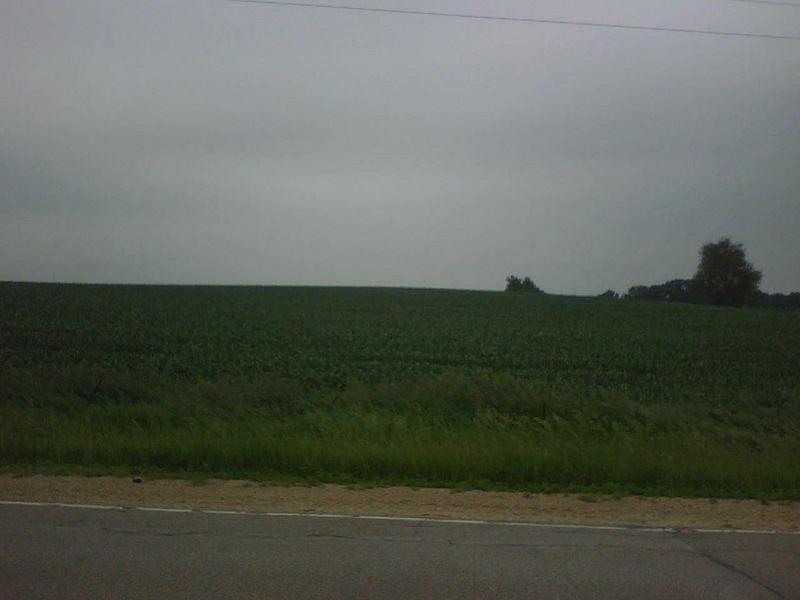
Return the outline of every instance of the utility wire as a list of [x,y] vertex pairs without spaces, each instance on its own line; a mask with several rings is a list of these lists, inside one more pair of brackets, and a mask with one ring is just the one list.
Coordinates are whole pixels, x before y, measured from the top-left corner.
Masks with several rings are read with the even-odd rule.
[[791,2],[776,0],[729,0],[727,1],[736,2],[772,5],[786,6],[800,8],[800,3]]
[[[795,36],[721,31],[621,24],[584,21],[546,19],[517,17],[511,17],[458,13],[435,12],[427,11],[370,7],[302,2],[292,2],[284,0],[222,0],[232,2],[325,9],[424,16],[512,22],[548,24],[638,30],[711,35],[789,40],[800,41],[800,37]],[[754,2],[757,0],[748,0]]]

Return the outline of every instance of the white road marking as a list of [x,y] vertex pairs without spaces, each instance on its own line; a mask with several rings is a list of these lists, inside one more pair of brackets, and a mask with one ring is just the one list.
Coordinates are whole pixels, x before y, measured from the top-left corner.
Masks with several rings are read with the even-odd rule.
[[488,524],[492,521],[484,520],[458,519],[454,518],[451,519],[443,517],[420,517],[400,516],[378,515],[354,515],[354,518],[366,520],[385,520],[390,521],[413,522],[442,523],[474,524],[479,525]]
[[101,510],[125,510],[125,507],[120,506],[85,504],[64,504],[48,502],[16,501],[0,501],[0,505],[32,506],[45,507],[50,506],[54,506],[72,508],[77,508]]
[[329,513],[264,512],[206,509],[166,508],[158,507],[131,507],[107,505],[77,504],[46,502],[14,501],[0,501],[0,505],[71,508],[101,510],[133,510],[151,512],[257,516],[272,517],[344,519],[353,519],[398,522],[410,522],[469,525],[491,525],[513,527],[564,529],[578,529],[620,531],[632,531],[672,533],[682,531],[702,533],[793,535],[800,535],[800,532],[789,532],[773,530],[695,528],[671,527],[647,527],[577,524],[521,522],[511,522],[469,519],[374,515],[341,514]]

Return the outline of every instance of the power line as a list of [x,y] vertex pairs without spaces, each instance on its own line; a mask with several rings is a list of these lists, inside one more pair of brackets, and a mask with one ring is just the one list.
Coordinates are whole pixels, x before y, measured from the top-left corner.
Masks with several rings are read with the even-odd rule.
[[786,6],[800,8],[800,3],[782,1],[778,0],[729,0],[727,1],[737,2],[759,4]]
[[[520,17],[512,17],[459,13],[453,13],[369,7],[301,2],[292,2],[284,0],[222,0],[232,2],[312,8],[381,13],[482,20],[579,26],[667,32],[757,38],[776,39],[800,41],[800,37],[795,36],[721,31],[621,24],[584,21],[544,19]],[[769,0],[758,0],[763,4]],[[757,0],[736,0],[754,2]]]

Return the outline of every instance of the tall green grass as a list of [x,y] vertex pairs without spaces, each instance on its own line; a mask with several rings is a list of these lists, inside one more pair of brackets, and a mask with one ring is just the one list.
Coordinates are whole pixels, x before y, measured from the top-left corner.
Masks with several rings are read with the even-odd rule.
[[645,404],[616,395],[601,394],[573,385],[536,384],[516,377],[488,372],[455,373],[374,384],[352,383],[341,390],[320,389],[279,378],[186,384],[156,380],[143,385],[118,374],[97,385],[93,373],[82,376],[51,374],[50,379],[20,374],[1,388],[6,400],[0,410],[0,455],[6,468],[45,470],[66,465],[79,471],[203,473],[210,476],[291,479],[348,483],[364,482],[539,491],[591,491],[784,498],[800,498],[800,413],[761,407],[708,407],[662,403]]

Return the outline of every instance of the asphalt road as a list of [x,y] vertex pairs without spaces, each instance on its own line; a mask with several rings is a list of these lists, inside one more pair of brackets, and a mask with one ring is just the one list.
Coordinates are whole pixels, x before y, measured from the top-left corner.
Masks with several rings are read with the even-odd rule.
[[368,519],[119,510],[48,506],[0,505],[0,599],[74,598],[371,598],[551,598],[748,599],[800,599],[800,535],[658,531]]

